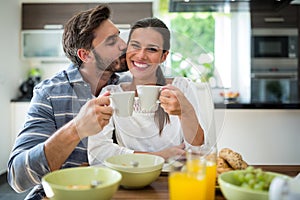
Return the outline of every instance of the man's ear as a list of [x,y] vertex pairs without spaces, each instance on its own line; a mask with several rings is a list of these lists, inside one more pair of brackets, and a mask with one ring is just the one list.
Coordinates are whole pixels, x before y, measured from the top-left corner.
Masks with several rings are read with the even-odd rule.
[[77,52],[78,57],[85,63],[89,62],[92,57],[89,50],[83,49],[78,49]]

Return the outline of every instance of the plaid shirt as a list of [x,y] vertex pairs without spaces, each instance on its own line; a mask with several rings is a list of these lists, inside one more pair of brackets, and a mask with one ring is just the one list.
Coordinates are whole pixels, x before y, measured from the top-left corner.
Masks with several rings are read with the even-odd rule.
[[[44,152],[44,145],[47,139],[60,128],[74,118],[78,113],[80,109],[89,99],[93,98],[90,86],[83,79],[77,67],[71,64],[67,69],[57,74],[52,78],[44,81],[36,86],[34,90],[34,94],[30,104],[25,123],[16,140],[8,162],[8,182],[15,191],[22,192],[36,186],[25,199],[42,199],[45,195],[41,185],[41,178],[50,171]],[[78,145],[62,166],[62,168],[76,167],[88,162],[87,153],[87,138],[84,138]],[[118,75],[114,74],[108,84],[117,84],[119,79]]]

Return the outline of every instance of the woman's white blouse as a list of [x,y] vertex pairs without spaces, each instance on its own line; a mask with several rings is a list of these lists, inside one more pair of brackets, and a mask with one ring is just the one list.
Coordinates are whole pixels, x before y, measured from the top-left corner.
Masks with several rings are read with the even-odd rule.
[[[132,116],[128,117],[119,117],[115,115],[110,119],[110,122],[99,134],[89,137],[88,142],[88,157],[90,165],[102,165],[104,160],[109,157],[115,155],[132,153],[135,151],[152,152],[156,152],[172,146],[178,145],[184,142],[187,147],[191,145],[185,141],[178,116],[170,115],[170,123],[165,125],[161,135],[159,135],[159,130],[154,121],[154,113],[145,113],[139,112],[139,101],[136,100]],[[186,78],[178,77],[173,80],[172,84],[181,90],[193,106],[197,115],[199,122],[205,133],[205,143],[209,142],[206,136],[213,120],[208,120],[200,115],[206,114],[201,111],[206,110],[208,105],[199,105],[206,102],[201,102],[201,93],[197,92],[199,88],[195,83]],[[119,92],[123,91],[120,85],[110,85],[102,89],[102,93],[108,90],[112,92]],[[118,144],[114,144],[112,138],[114,129]],[[212,99],[208,99],[209,103]]]

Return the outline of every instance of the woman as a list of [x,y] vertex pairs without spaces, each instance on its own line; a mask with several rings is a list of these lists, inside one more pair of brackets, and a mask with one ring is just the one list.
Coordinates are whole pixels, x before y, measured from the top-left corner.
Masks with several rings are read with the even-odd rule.
[[[105,87],[102,92],[109,90],[111,92],[135,91],[137,85],[153,84],[164,85],[159,98],[160,104],[157,110],[149,113],[141,112],[139,100],[135,102],[133,115],[125,118],[114,115],[109,124],[99,134],[89,137],[88,150],[89,163],[92,165],[103,164],[104,159],[113,155],[129,153],[147,153],[161,156],[166,159],[175,155],[180,155],[184,153],[186,148],[190,146],[199,146],[207,142],[205,138],[204,130],[199,122],[196,110],[194,105],[197,101],[197,96],[191,87],[195,87],[190,80],[183,78],[175,78],[172,83],[167,85],[160,66],[166,59],[169,53],[170,45],[170,32],[165,24],[160,20],[156,18],[146,18],[136,22],[133,26],[129,34],[128,46],[126,54],[126,61],[132,77],[132,82],[124,83],[118,85]],[[117,144],[113,143],[112,137],[114,131],[115,133]]]

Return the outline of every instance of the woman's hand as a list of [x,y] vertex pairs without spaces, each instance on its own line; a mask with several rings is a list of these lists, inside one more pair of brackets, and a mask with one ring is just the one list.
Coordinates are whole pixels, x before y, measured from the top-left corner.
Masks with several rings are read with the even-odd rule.
[[193,106],[180,90],[176,87],[172,85],[167,85],[162,88],[162,90],[159,98],[161,105],[161,106],[164,110],[166,112],[170,115],[176,115],[179,117],[184,135],[187,142],[193,145],[199,145],[203,144],[204,140],[204,132],[200,124],[199,124],[197,116]]
[[183,142],[182,144],[175,146],[170,147],[158,152],[152,152],[149,154],[157,155],[162,157],[166,160],[170,158],[175,156],[184,155],[185,153],[185,146]]
[[166,112],[170,115],[178,115],[180,118],[183,113],[187,113],[188,112],[192,109],[193,111],[193,108],[191,104],[180,90],[176,87],[172,85],[169,84],[163,87],[159,98],[161,106],[164,110]]

